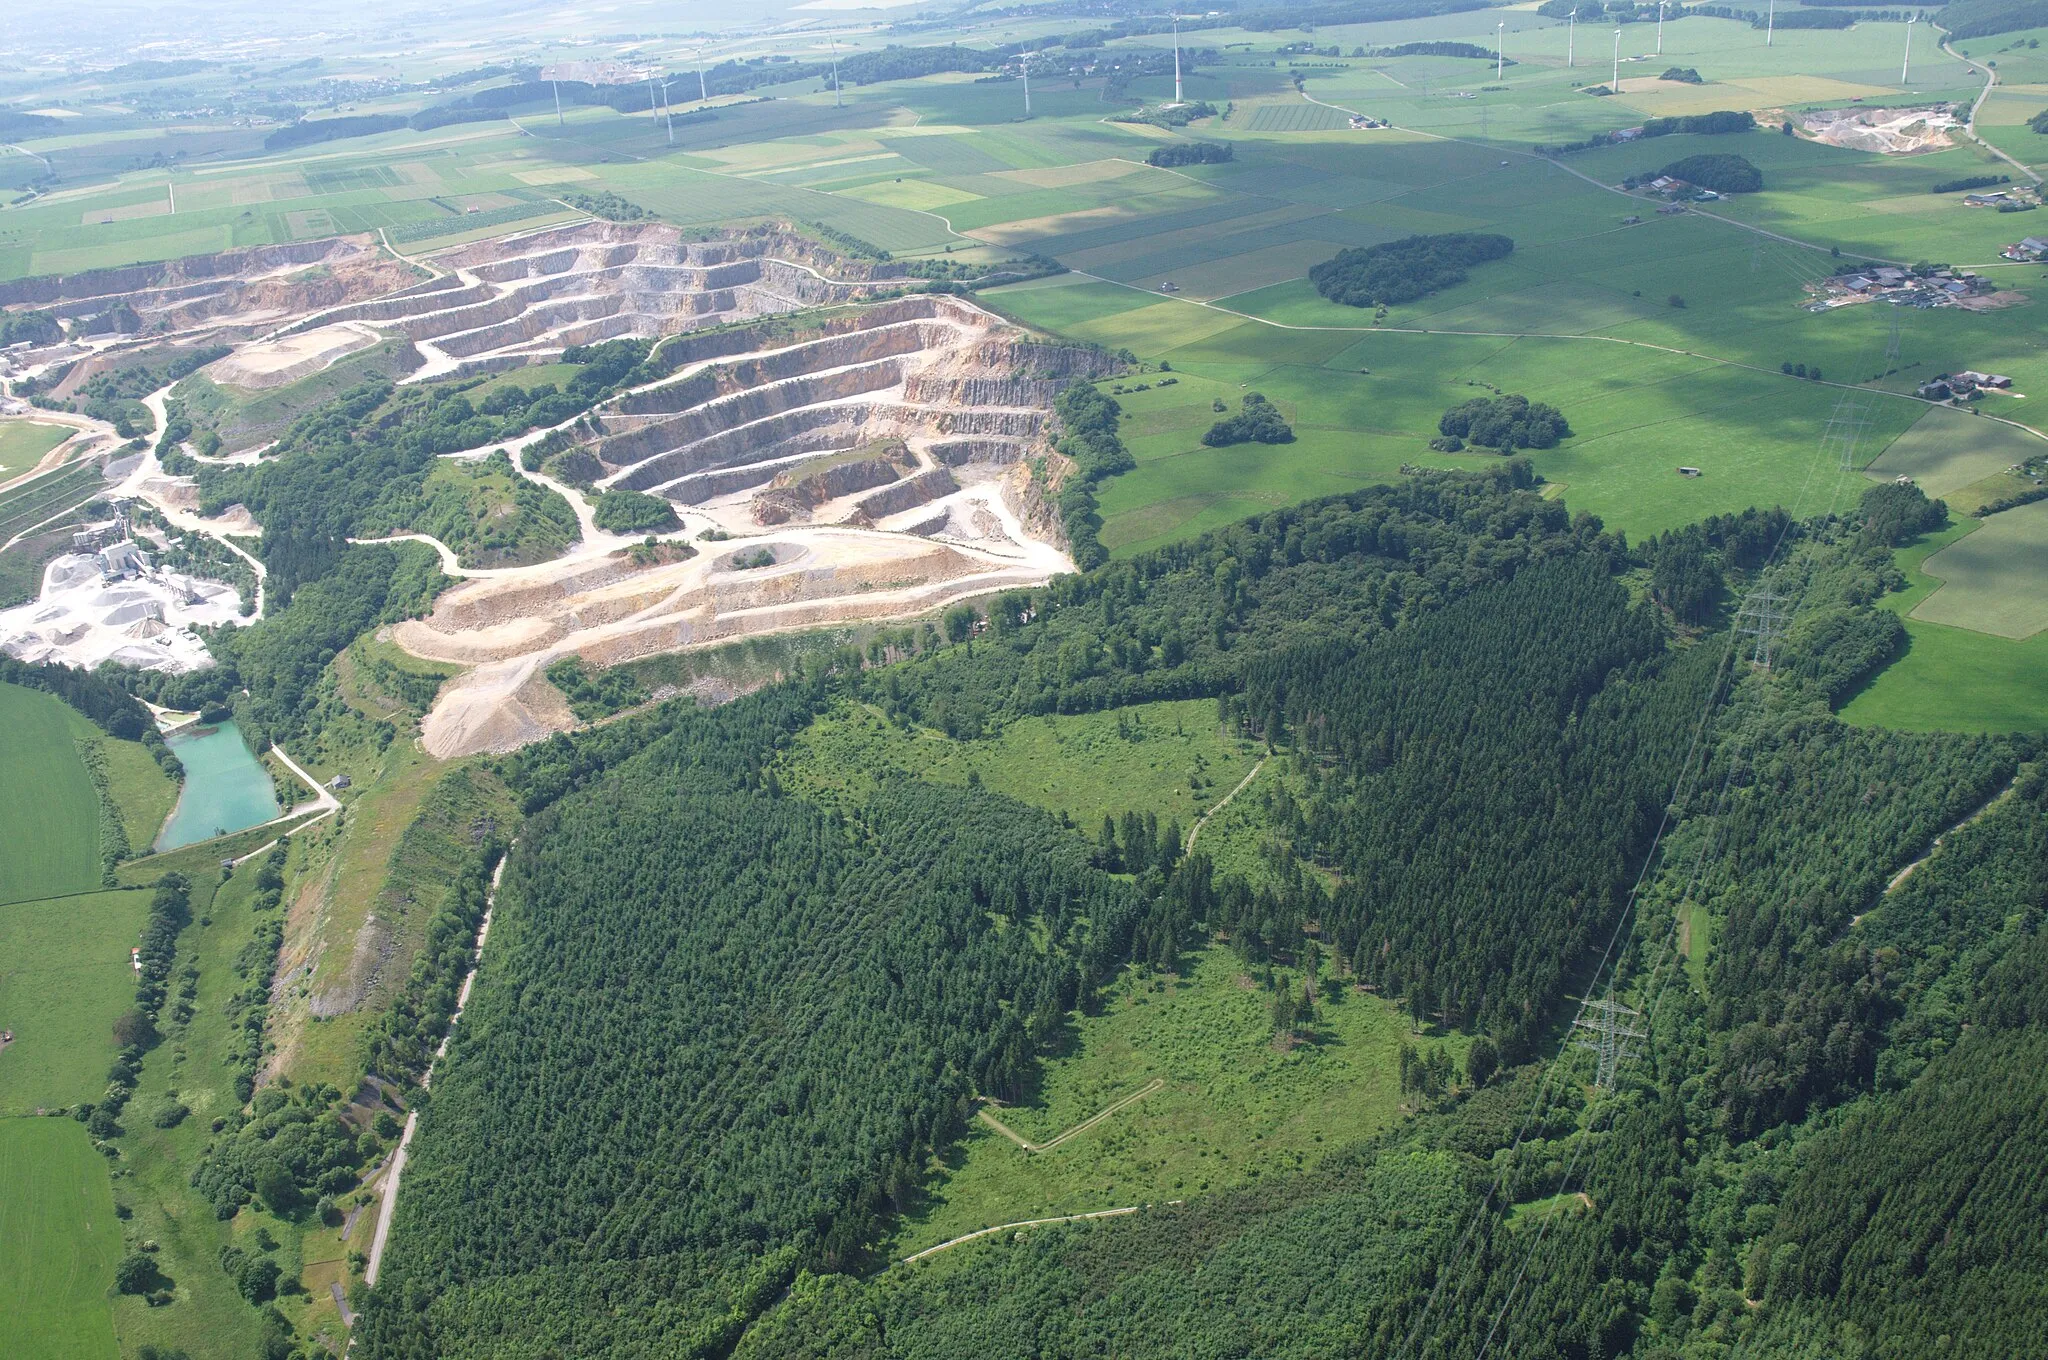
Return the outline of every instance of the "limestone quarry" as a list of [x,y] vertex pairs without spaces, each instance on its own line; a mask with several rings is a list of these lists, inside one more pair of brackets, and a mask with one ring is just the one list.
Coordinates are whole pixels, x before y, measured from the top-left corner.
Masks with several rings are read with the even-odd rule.
[[[957,294],[921,291],[887,264],[839,259],[789,229],[753,228],[699,240],[665,226],[591,220],[400,259],[360,237],[130,271],[13,286],[20,302],[168,318],[233,351],[203,370],[216,383],[250,392],[284,386],[376,344],[397,341],[418,355],[404,382],[480,376],[558,361],[565,348],[627,337],[657,340],[662,379],[622,392],[554,430],[535,430],[507,446],[522,474],[566,496],[582,534],[558,559],[531,567],[467,571],[437,542],[445,565],[460,578],[428,617],[393,626],[387,635],[412,654],[466,668],[443,687],[422,728],[425,747],[440,758],[519,747],[575,722],[544,672],[554,660],[575,655],[593,669],[754,636],[859,621],[908,620],[978,593],[1037,584],[1070,567],[1049,497],[1066,463],[1050,447],[1051,403],[1062,384],[1110,371],[1100,350],[1047,343]],[[596,527],[595,500],[618,489],[666,498],[682,522],[659,554]],[[191,479],[163,477],[153,454],[129,486],[187,526],[223,535],[197,518]]]
[[1955,144],[1950,132],[1964,126],[1946,105],[1903,108],[1852,107],[1809,111],[1798,115],[1803,129],[1817,140],[1842,148],[1890,154],[1904,154],[1945,149]]

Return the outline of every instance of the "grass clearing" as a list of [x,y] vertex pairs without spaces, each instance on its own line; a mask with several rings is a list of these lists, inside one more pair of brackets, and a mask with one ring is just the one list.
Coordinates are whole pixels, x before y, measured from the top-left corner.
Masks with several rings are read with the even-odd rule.
[[95,1098],[105,1089],[107,1067],[116,1051],[111,1028],[116,1018],[133,1005],[136,984],[130,956],[147,915],[149,893],[135,890],[113,890],[0,906],[0,1028],[12,1029],[16,1039],[0,1052],[0,1115],[26,1115]]
[[120,1355],[107,1298],[122,1242],[104,1159],[96,1152],[82,1124],[70,1119],[0,1118],[0,1352],[16,1360],[116,1360]]
[[1979,529],[1926,558],[1920,569],[1943,584],[1910,612],[1913,619],[1965,628],[2015,640],[2028,638],[2048,627],[2048,594],[2042,587],[2048,580],[2048,501],[2037,501],[1984,518]]
[[6,827],[7,853],[0,857],[0,902],[22,902],[88,891],[99,887],[98,799],[74,745],[70,708],[52,696],[10,684],[0,684],[0,730],[8,735],[0,750],[0,826]]
[[1165,1086],[1054,1148],[1032,1155],[978,1120],[936,1173],[926,1204],[906,1217],[889,1250],[898,1257],[985,1226],[1009,1221],[1177,1199],[1254,1180],[1268,1170],[1297,1168],[1391,1123],[1401,1112],[1398,1055],[1402,1042],[1456,1044],[1455,1040],[1416,1039],[1392,1005],[1344,985],[1327,985],[1312,1039],[1289,1046],[1274,1041],[1267,993],[1229,950],[1214,946],[1185,956],[1182,976],[1143,977],[1133,968],[1111,989],[1101,1013],[1079,1018],[1065,1054],[1045,1060],[1035,1099],[1000,1111],[1001,1120],[1021,1137],[1041,1143],[1159,1079]]
[[74,432],[70,427],[19,420],[0,421],[0,481],[30,470],[47,453],[70,437]]
[[1242,778],[1256,758],[1249,745],[1221,735],[1212,700],[1154,702],[1101,713],[1019,718],[985,741],[960,742],[928,730],[903,731],[866,706],[844,705],[806,730],[791,750],[787,777],[799,787],[826,797],[858,796],[880,770],[901,769],[937,783],[961,786],[976,780],[984,787],[1058,814],[1064,813],[1091,835],[1105,815],[1120,817],[1127,811],[1155,814],[1162,825],[1177,820],[1184,829]]

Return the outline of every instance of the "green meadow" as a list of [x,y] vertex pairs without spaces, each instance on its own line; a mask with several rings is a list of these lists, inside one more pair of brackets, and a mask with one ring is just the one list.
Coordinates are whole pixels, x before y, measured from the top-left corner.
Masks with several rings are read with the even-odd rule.
[[30,1114],[94,1099],[105,1089],[107,1068],[118,1048],[112,1033],[115,1019],[134,1005],[135,980],[130,951],[137,942],[147,914],[149,893],[130,890],[93,892],[48,900],[0,904],[0,1028],[11,1029],[15,1040],[0,1050],[0,1116]]
[[[1839,710],[1849,722],[1907,730],[2018,731],[2048,732],[2048,629],[2021,640],[1915,617],[1920,606],[1945,586],[1925,569],[1927,560],[1985,531],[1991,521],[1965,519],[1898,551],[1897,562],[1909,585],[1882,603],[1903,616],[1908,641],[1904,653]],[[2017,587],[2039,597],[2038,575]]]
[[1147,976],[1132,968],[1110,989],[1100,1012],[1079,1017],[1061,1055],[1045,1060],[1036,1092],[1026,1103],[992,1112],[1018,1136],[1040,1144],[1157,1081],[1160,1087],[1057,1146],[1032,1154],[979,1120],[931,1176],[925,1203],[906,1217],[889,1250],[897,1257],[1002,1222],[1164,1202],[1257,1180],[1262,1172],[1303,1167],[1394,1122],[1402,1111],[1398,1061],[1400,1045],[1463,1047],[1455,1038],[1418,1037],[1392,1004],[1343,982],[1325,980],[1317,1020],[1303,1041],[1276,1042],[1260,972],[1218,946],[1186,955],[1177,974]]
[[0,1118],[0,1353],[23,1360],[116,1360],[120,1355],[107,1298],[115,1262],[122,1253],[122,1228],[116,1216],[105,1161],[95,1150],[82,1124],[67,1118]]
[[52,696],[13,685],[0,684],[0,728],[7,736],[0,748],[0,824],[7,827],[8,854],[0,857],[0,902],[23,902],[96,889],[101,877],[98,847],[99,807],[97,796],[75,747],[71,710]]
[[896,768],[945,785],[973,783],[1067,817],[1092,834],[1105,817],[1132,812],[1155,814],[1162,826],[1177,820],[1184,830],[1242,779],[1256,759],[1247,743],[1222,735],[1212,700],[1144,703],[1110,712],[1023,718],[1007,724],[987,742],[960,742],[929,730],[904,731],[865,706],[848,705],[809,726],[795,742],[788,763],[788,777],[800,786],[828,797],[859,797],[877,772]]
[[30,470],[44,455],[74,433],[69,427],[22,421],[9,420],[0,423],[0,481]]

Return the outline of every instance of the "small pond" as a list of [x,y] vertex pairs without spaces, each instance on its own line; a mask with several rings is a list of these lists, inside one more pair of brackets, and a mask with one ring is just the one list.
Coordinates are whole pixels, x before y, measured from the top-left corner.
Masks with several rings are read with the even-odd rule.
[[185,767],[185,779],[179,802],[156,842],[158,851],[171,850],[266,822],[280,815],[271,776],[247,745],[233,721],[210,727],[198,727],[167,737],[166,742]]

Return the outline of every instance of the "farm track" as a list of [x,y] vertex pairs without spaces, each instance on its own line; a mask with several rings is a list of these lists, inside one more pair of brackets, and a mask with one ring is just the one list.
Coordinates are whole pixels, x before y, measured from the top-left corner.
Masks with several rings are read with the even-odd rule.
[[1935,837],[1924,852],[1896,872],[1887,882],[1876,905],[1851,917],[1841,936],[1857,928],[1870,910],[1874,910],[1924,864],[1937,853],[1949,837],[1980,819],[2008,797],[2015,787],[2016,781],[2009,781],[1981,805]]
[[1978,134],[1975,126],[1978,113],[1998,84],[1998,75],[1995,68],[1987,64],[1979,63],[1955,51],[1950,45],[1948,33],[1937,26],[1935,30],[1943,35],[1939,44],[1940,50],[1986,76],[1986,83],[1972,104],[1965,125],[1965,132],[1981,147],[2027,176],[2037,187],[2043,183],[2042,176],[2033,169],[1987,141]]
[[978,1111],[979,1119],[1015,1143],[1026,1152],[1034,1154],[1052,1150],[1068,1140],[1092,1128],[1120,1110],[1164,1088],[1164,1079],[1156,1077],[1139,1091],[1121,1099],[1086,1119],[1063,1131],[1044,1144],[1032,1143],[1005,1125],[985,1107]]
[[1182,853],[1191,852],[1202,829],[1211,818],[1225,809],[1235,797],[1251,784],[1263,768],[1266,758],[1262,757],[1238,784],[1213,806],[1203,813],[1190,829]]
[[912,1264],[958,1245],[1009,1230],[1128,1215],[1136,1213],[1149,1206],[1135,1205],[1078,1214],[1012,1222],[993,1226],[962,1235],[916,1253],[903,1259],[903,1264]]
[[[367,1285],[375,1287],[394,1214],[402,1174],[417,1126],[418,1110],[408,1111],[405,1124],[385,1177],[375,1229],[363,1277]],[[450,1040],[468,1002],[490,927],[497,894],[510,853],[510,846],[493,872],[485,909],[476,938],[469,971],[465,974],[447,1030],[420,1080],[423,1090],[430,1087],[434,1065],[446,1054]]]

